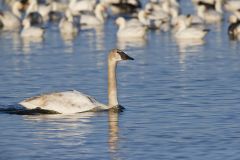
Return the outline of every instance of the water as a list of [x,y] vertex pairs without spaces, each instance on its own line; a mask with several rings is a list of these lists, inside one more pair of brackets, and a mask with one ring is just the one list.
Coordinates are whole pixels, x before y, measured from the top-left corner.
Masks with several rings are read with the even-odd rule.
[[[17,103],[23,99],[43,93],[75,89],[91,95],[101,102],[107,103],[107,71],[106,60],[108,51],[113,48],[120,47],[136,60],[121,63],[118,68],[118,79],[119,101],[127,109],[119,114],[105,112],[97,113],[84,113],[72,115],[21,115],[0,113],[0,159],[14,160],[19,159],[29,160],[76,159],[111,159],[118,160],[123,159],[136,160],[140,159],[189,160],[203,160],[207,159],[216,160],[224,159],[233,160],[239,159],[240,141],[239,115],[240,111],[239,81],[240,61],[239,42],[230,41],[226,35],[227,26],[226,21],[219,26],[209,26],[211,31],[202,45],[190,45],[193,43],[177,43],[170,32],[163,33],[156,31],[149,31],[147,41],[129,42],[123,42],[117,41],[115,34],[117,28],[113,23],[113,18],[109,20],[103,28],[81,31],[77,38],[72,41],[63,39],[59,33],[56,25],[49,25],[44,40],[26,41],[21,39],[17,33],[0,32],[0,68],[1,81],[0,86],[0,109],[18,108]],[[189,2],[181,5],[189,6]]]

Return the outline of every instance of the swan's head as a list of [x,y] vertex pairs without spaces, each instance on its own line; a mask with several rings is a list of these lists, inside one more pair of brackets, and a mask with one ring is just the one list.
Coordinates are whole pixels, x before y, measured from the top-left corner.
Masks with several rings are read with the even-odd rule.
[[228,19],[229,23],[235,23],[239,20],[238,19],[235,15],[230,15],[229,17],[229,21]]
[[115,24],[117,24],[119,26],[125,25],[126,21],[123,17],[119,17],[115,20]]
[[22,23],[23,27],[25,28],[29,28],[31,25],[30,20],[27,18],[25,18]]
[[206,6],[202,5],[199,5],[198,3],[197,10],[199,12],[205,12],[206,10]]
[[105,3],[99,3],[96,5],[95,12],[99,12],[103,13],[106,12],[107,8]]
[[109,60],[119,62],[117,61],[128,60],[135,60],[133,58],[129,56],[121,50],[119,49],[114,49],[110,51],[109,56]]

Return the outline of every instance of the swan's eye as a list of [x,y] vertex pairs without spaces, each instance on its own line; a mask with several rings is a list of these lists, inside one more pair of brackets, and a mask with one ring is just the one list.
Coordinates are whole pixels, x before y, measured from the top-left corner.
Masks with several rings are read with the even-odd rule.
[[119,50],[117,50],[117,53],[121,55],[121,54],[125,54],[123,51]]

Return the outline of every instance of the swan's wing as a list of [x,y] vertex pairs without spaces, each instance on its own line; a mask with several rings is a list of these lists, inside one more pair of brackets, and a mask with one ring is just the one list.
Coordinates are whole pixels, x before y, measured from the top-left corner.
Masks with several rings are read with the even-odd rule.
[[80,24],[85,25],[98,25],[102,23],[93,15],[89,14],[84,15],[86,14],[84,14],[80,16]]
[[30,98],[23,101],[19,103],[21,105],[29,109],[39,108],[47,110],[52,110],[61,113],[74,113],[90,111],[107,109],[109,108],[105,105],[96,101],[93,97],[89,96],[77,91],[67,91],[65,92],[60,92],[47,94]]
[[146,32],[146,28],[142,26],[127,26],[127,27],[121,30],[118,30],[117,35],[120,38],[138,38],[142,37],[141,38],[145,36]]

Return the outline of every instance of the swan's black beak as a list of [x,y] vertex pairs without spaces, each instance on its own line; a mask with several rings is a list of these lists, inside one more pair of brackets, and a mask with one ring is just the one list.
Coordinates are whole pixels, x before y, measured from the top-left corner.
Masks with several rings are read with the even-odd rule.
[[122,60],[133,60],[135,59],[129,56],[124,52],[121,50],[117,49],[117,53],[120,55]]
[[123,60],[133,60],[135,59],[131,57],[126,54],[125,53],[124,59],[122,56]]
[[133,60],[135,59],[131,57],[126,54],[127,53],[121,52],[120,55],[123,61],[124,60]]

